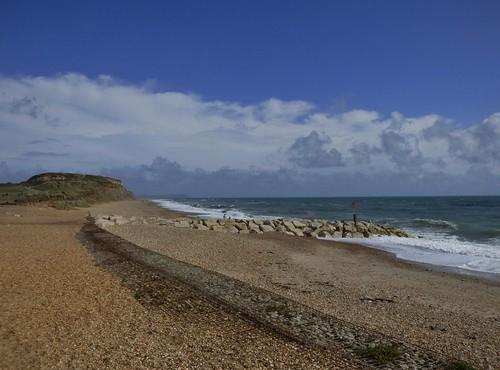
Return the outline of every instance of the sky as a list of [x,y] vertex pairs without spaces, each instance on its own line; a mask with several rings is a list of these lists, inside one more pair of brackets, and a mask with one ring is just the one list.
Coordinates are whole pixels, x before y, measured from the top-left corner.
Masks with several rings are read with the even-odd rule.
[[0,13],[0,181],[16,181],[41,171],[63,171],[97,173],[120,177],[137,193],[154,194],[184,193],[195,196],[465,195],[500,194],[500,3],[496,1],[226,1],[200,2],[110,1],[104,2],[4,1]]

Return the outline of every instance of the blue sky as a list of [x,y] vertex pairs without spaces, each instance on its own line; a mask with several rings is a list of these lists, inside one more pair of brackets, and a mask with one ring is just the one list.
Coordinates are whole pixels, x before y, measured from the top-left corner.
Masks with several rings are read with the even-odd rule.
[[500,24],[500,1],[201,1],[122,1],[4,1],[0,15],[0,72],[9,75],[49,75],[62,72],[78,72],[90,76],[104,74],[135,83],[141,83],[149,79],[156,81],[158,88],[199,94],[207,99],[255,103],[273,96],[286,100],[300,99],[313,102],[327,109],[345,109],[362,108],[387,113],[397,110],[409,115],[438,113],[466,124],[482,119],[497,109],[500,101]]
[[[174,193],[188,184],[198,195],[211,195],[223,183],[231,188],[259,188],[261,196],[273,185],[293,184],[286,195],[337,195],[351,191],[360,194],[500,194],[500,1],[184,1],[180,2],[82,1],[5,1],[0,7],[0,181],[14,180],[41,170],[104,172],[124,177],[133,172],[129,182],[157,192],[169,181]],[[212,184],[213,192],[195,190],[200,178]],[[330,182],[343,176],[342,188],[332,189]],[[363,175],[367,186],[349,186]]]

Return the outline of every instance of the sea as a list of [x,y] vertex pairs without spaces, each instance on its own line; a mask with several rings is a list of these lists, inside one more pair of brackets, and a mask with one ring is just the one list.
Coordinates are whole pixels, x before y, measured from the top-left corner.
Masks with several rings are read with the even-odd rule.
[[500,278],[500,196],[458,196],[456,197],[406,197],[318,198],[179,198],[157,197],[153,200],[161,206],[169,209],[192,213],[201,217],[214,218],[230,217],[239,219],[258,218],[338,219],[343,220],[352,220],[354,211],[358,220],[366,220],[381,224],[395,226],[410,232],[415,237],[405,238],[385,236],[342,240],[360,244],[394,253],[399,258],[411,261],[449,267],[464,272],[477,272],[491,274]]

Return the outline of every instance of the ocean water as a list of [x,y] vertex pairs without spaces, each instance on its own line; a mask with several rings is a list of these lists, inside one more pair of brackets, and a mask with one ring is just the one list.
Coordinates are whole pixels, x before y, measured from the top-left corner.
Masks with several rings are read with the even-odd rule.
[[356,200],[356,211],[358,220],[370,220],[377,223],[397,226],[413,234],[416,238],[379,237],[356,239],[343,239],[392,252],[402,259],[452,267],[472,271],[500,274],[500,196],[477,197],[384,197],[344,198],[199,198],[153,199],[160,205],[166,208],[193,213],[203,217],[212,217],[221,218],[225,215],[234,218],[273,218],[277,217],[315,219],[352,219],[352,201]]

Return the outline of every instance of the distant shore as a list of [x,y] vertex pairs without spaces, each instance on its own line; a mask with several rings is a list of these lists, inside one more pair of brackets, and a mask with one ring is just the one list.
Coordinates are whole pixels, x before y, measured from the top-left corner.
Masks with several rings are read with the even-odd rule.
[[183,217],[187,215],[164,209],[148,201],[107,203],[93,208],[94,214],[112,214],[147,218],[144,224],[131,224],[107,227],[110,231],[145,248],[237,279],[303,303],[328,314],[381,332],[387,335],[405,339],[416,345],[439,351],[446,355],[470,361],[481,368],[500,366],[500,336],[498,308],[500,304],[500,286],[498,282],[454,273],[448,269],[403,261],[386,252],[354,244],[295,237],[276,233],[254,234],[245,235],[178,228],[165,224],[161,225],[154,220]]

